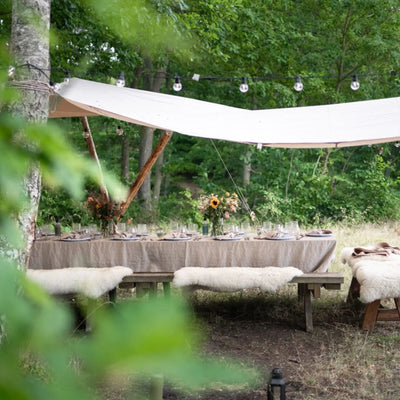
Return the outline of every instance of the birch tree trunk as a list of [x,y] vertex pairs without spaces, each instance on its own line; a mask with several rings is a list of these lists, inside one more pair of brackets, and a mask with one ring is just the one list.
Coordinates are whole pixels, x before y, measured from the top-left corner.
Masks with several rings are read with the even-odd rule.
[[250,182],[252,165],[251,167],[251,158],[252,154],[253,153],[249,152],[247,154],[246,152],[246,157],[247,163],[246,161],[243,163],[242,176],[242,182],[243,186],[245,186],[249,184]]
[[[50,68],[49,55],[50,0],[13,0],[12,17],[11,54],[16,66],[27,64],[32,66],[16,68],[16,86],[20,88],[21,98],[13,108],[14,115],[19,115],[32,122],[46,122],[48,117],[49,83]],[[23,183],[27,197],[29,201],[27,207],[21,211],[18,217],[18,222],[23,233],[24,247],[18,251],[18,262],[22,268],[26,267],[34,237],[41,190],[41,176],[38,165],[32,165]],[[29,82],[30,89],[24,89],[24,83]]]

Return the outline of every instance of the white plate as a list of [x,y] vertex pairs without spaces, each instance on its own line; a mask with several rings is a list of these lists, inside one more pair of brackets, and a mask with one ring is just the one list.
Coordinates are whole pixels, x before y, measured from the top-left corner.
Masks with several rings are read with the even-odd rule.
[[283,236],[281,237],[267,237],[264,239],[269,240],[293,240],[296,238],[293,236]]
[[191,239],[190,237],[185,237],[183,238],[179,237],[173,238],[175,237],[166,237],[168,238],[164,238],[163,240],[168,241],[187,241]]
[[333,235],[332,233],[306,233],[306,236],[311,237],[329,237]]
[[89,241],[92,239],[90,238],[73,238],[67,239],[69,238],[62,238],[64,239],[60,239],[61,241],[70,242],[74,242]]
[[213,238],[216,240],[223,241],[238,241],[242,239],[244,237],[238,236],[240,237],[231,237],[233,238],[227,237],[217,237],[219,236]]
[[112,238],[112,240],[119,241],[136,241],[140,239],[137,237],[115,237],[117,238]]

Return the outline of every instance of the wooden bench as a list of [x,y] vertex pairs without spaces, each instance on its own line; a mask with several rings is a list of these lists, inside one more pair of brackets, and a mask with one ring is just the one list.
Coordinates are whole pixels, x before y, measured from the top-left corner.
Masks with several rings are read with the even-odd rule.
[[[400,321],[400,298],[393,298],[395,308],[388,309],[381,306],[381,298],[366,304],[363,315],[361,319],[360,325],[362,329],[367,330],[371,330],[374,328],[377,321]],[[347,299],[347,302],[351,302],[360,298],[360,284],[354,276],[351,282]]]
[[[298,287],[298,294],[299,300],[303,300],[304,304],[305,325],[305,329],[308,333],[313,331],[312,304],[312,297],[317,298],[321,298],[321,289],[322,287],[328,290],[340,290],[345,278],[339,273],[324,272],[326,273],[306,273],[292,279],[289,283],[295,283]],[[172,282],[174,275],[173,271],[163,273],[134,273],[123,278],[123,280],[119,285],[120,288],[129,288],[136,287],[136,295],[140,297],[148,292],[150,296],[156,296],[157,284],[162,282],[165,296],[170,295],[170,282]],[[115,293],[110,297],[115,300]]]

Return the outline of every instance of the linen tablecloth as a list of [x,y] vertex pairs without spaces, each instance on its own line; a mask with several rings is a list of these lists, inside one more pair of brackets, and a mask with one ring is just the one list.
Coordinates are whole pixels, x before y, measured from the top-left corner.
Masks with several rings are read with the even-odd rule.
[[219,241],[208,238],[186,241],[141,240],[135,241],[116,241],[109,239],[100,239],[77,242],[65,242],[54,239],[50,240],[40,240],[34,241],[29,263],[29,268],[36,269],[48,269],[78,267],[98,267],[125,266],[131,268],[135,272],[173,272],[183,267],[261,267],[270,266],[283,267],[292,266],[298,268],[306,273],[327,271],[333,259],[336,246],[336,241],[334,237],[315,238],[305,237],[299,240],[261,240]]

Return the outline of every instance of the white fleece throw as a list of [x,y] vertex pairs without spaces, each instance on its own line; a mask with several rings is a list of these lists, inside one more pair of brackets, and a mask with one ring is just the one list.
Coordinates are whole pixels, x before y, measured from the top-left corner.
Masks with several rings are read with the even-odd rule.
[[245,289],[259,289],[265,292],[275,292],[289,282],[295,277],[303,274],[302,270],[292,267],[265,267],[261,268],[251,267],[227,267],[223,268],[193,267],[186,267],[180,269],[174,273],[173,284],[177,287],[185,287],[190,286],[203,289],[222,292],[233,292]]
[[40,269],[29,269],[26,271],[27,277],[39,285],[50,294],[73,294],[78,293],[86,296],[90,298],[97,298],[115,288],[122,280],[126,276],[132,273],[131,268],[120,266],[105,268],[75,268],[53,269],[48,270]]
[[400,255],[392,254],[385,256],[383,255],[371,254],[359,257],[352,256],[354,248],[346,247],[341,252],[340,259],[343,264],[347,263],[352,269],[353,275],[360,284],[360,300],[364,303],[369,303],[379,299],[390,298],[396,298],[400,297]]

